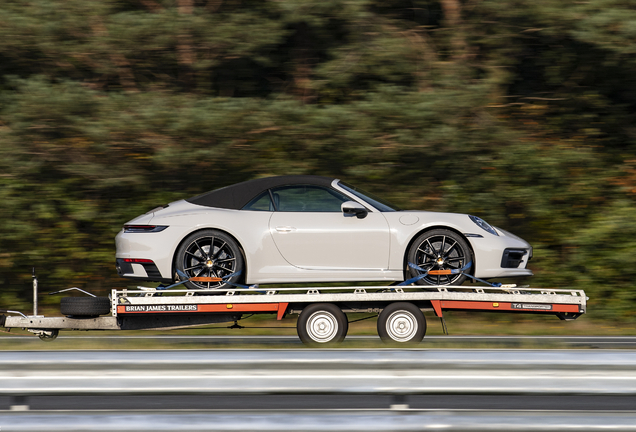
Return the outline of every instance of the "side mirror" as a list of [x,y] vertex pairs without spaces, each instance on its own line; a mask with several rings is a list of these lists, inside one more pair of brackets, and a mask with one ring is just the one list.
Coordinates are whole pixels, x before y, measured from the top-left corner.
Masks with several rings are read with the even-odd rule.
[[366,217],[369,211],[362,205],[356,202],[352,201],[347,201],[341,204],[341,209],[345,217],[351,217],[355,216],[359,219],[362,219]]

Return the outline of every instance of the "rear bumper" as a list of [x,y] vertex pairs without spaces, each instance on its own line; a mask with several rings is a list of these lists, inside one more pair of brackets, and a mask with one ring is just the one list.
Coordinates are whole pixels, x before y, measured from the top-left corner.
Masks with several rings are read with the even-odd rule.
[[119,276],[126,278],[150,281],[159,282],[173,282],[169,279],[163,278],[159,270],[154,262],[145,262],[139,263],[129,262],[129,260],[121,258],[116,258],[116,269]]

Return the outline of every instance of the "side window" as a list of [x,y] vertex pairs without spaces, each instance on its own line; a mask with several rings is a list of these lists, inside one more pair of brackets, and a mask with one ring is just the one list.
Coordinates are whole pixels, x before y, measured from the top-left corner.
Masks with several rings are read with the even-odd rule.
[[274,211],[274,207],[271,201],[270,196],[268,190],[253,199],[247,204],[243,208],[242,210],[261,211]]
[[318,186],[308,185],[300,185],[298,186],[286,186],[272,189],[272,195],[278,211],[289,212],[340,212],[342,203],[349,200],[349,198],[334,190]]

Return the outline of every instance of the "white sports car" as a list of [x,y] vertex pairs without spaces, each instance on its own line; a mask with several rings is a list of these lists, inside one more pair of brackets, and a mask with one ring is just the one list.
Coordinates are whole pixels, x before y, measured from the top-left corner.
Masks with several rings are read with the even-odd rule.
[[[120,276],[133,279],[169,283],[179,279],[177,271],[196,280],[185,283],[191,289],[213,289],[241,281],[248,284],[365,281],[401,281],[431,271],[416,282],[425,285],[458,285],[466,280],[466,273],[479,278],[494,278],[533,275],[526,266],[532,255],[532,247],[524,240],[471,215],[422,211],[403,211],[375,196],[336,179],[318,176],[280,176],[247,181],[159,207],[126,223],[116,238],[116,267]],[[225,278],[220,281],[209,281],[214,278]]]

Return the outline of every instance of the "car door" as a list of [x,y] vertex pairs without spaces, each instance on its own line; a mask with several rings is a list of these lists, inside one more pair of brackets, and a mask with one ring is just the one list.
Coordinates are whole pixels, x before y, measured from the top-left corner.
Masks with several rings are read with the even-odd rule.
[[271,190],[276,209],[270,220],[270,232],[279,251],[286,260],[294,266],[305,269],[328,270],[379,270],[388,268],[390,235],[387,221],[380,212],[370,212],[363,218],[345,216],[341,209],[341,204],[350,198],[330,188],[312,185],[296,185],[276,188]]

